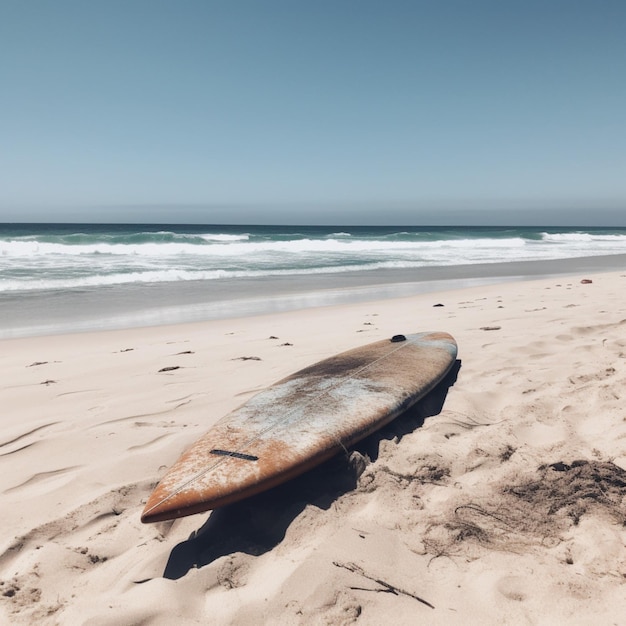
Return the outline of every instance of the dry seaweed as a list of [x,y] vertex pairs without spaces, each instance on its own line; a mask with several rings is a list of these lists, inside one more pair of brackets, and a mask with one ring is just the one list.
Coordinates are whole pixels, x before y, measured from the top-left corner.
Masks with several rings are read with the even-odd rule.
[[626,471],[611,462],[580,460],[568,463],[561,461],[540,466],[532,475],[501,484],[485,500],[465,502],[456,506],[444,523],[432,523],[423,539],[426,550],[435,557],[453,555],[459,552],[459,543],[468,540],[490,548],[516,552],[520,547],[538,543],[548,545],[560,539],[567,528],[578,525],[583,516],[593,515],[607,517],[615,523],[626,526]]
[[539,508],[545,516],[558,516],[571,519],[574,524],[578,524],[582,516],[595,510],[607,513],[617,522],[626,525],[626,509],[623,500],[626,495],[626,471],[614,464],[609,462],[579,460],[568,464],[561,462],[540,466],[538,480],[531,480],[505,487],[504,493],[512,495],[535,508]]
[[371,589],[358,587],[349,587],[353,590],[370,591],[388,593],[395,595],[404,595],[410,597],[427,606],[433,609],[435,608],[432,604],[415,594],[389,583],[374,576],[369,575],[360,567],[353,563],[348,563],[332,562],[337,567],[346,569],[380,585],[380,588]]

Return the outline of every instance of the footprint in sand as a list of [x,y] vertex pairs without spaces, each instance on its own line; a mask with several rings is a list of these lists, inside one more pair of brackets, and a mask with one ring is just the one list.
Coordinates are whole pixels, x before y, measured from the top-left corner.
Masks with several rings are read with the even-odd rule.
[[[43,581],[55,576],[63,576],[64,588],[70,591],[84,587],[86,571],[116,556],[115,545],[123,545],[129,524],[134,525],[134,512],[142,498],[148,494],[153,485],[147,482],[133,483],[116,488],[70,511],[63,511],[60,517],[36,527],[17,537],[0,555],[0,599],[9,602],[9,610],[16,611],[28,600],[30,623],[41,623],[36,618],[40,612],[44,622],[55,612],[63,609],[67,601],[55,586],[48,583],[48,589],[42,587],[42,594],[32,594],[41,586]],[[162,525],[155,533],[165,529]],[[66,623],[56,619],[54,623]]]
[[495,585],[498,592],[508,599],[517,602],[521,602],[527,599],[532,594],[528,587],[529,587],[528,580],[518,576],[505,576]]
[[515,438],[517,443],[521,445],[525,444],[537,447],[548,447],[561,442],[566,439],[568,434],[566,428],[562,425],[549,426],[535,422],[529,425],[520,425],[514,428],[512,432]]

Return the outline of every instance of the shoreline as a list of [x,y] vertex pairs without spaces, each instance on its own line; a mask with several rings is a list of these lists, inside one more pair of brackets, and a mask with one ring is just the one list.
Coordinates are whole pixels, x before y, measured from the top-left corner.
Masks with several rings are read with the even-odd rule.
[[144,327],[254,316],[280,312],[402,297],[491,284],[577,274],[584,272],[608,272],[626,268],[626,255],[604,255],[588,257],[420,268],[410,269],[374,270],[324,274],[273,276],[256,279],[242,279],[123,285],[49,292],[6,292],[0,296],[0,339]]

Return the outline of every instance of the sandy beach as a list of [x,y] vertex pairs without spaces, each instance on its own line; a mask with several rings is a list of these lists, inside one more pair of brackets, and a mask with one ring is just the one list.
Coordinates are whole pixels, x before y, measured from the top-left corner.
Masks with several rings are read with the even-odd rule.
[[[1,536],[0,557],[0,622],[8,624],[364,624],[621,624],[626,608],[626,271],[597,271],[268,314],[173,325],[7,339],[0,341],[0,366],[3,406],[0,445]],[[144,525],[139,520],[144,503],[166,468],[215,421],[270,384],[299,369],[338,352],[393,335],[429,330],[448,331],[460,346],[456,374],[410,412],[357,446],[352,458],[342,456],[275,490],[217,511],[170,522]]]

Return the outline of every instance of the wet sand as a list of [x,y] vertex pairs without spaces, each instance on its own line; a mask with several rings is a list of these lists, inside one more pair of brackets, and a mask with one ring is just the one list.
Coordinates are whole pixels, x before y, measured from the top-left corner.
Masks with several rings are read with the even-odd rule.
[[616,270],[626,267],[626,254],[568,259],[507,263],[496,263],[414,269],[393,269],[322,274],[204,281],[183,281],[175,283],[137,284],[47,292],[11,292],[0,294],[0,338],[126,328],[252,316],[300,309],[385,299],[549,276]]

